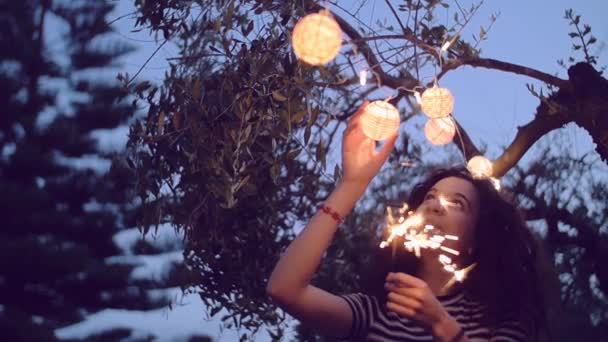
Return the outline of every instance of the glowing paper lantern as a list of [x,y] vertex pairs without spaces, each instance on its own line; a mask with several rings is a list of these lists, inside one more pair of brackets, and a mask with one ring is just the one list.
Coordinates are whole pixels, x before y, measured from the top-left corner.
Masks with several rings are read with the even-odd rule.
[[399,112],[393,105],[385,101],[375,101],[368,104],[361,115],[360,123],[364,134],[370,138],[377,141],[384,140],[393,135],[398,130],[400,122]]
[[294,29],[292,35],[292,42],[295,54],[298,58],[307,63],[313,65],[323,65],[334,59],[337,55],[341,47],[342,39],[342,32],[340,27],[328,11],[321,11],[321,12],[308,15],[299,20]]
[[456,129],[454,121],[449,117],[444,118],[429,119],[424,128],[426,138],[434,145],[444,145],[451,142],[455,134]]
[[492,162],[486,158],[482,156],[475,156],[469,160],[467,164],[467,168],[472,175],[479,178],[491,177],[492,173]]
[[435,86],[427,89],[423,92],[421,99],[421,111],[431,118],[442,118],[447,116],[453,112],[454,103],[454,99],[450,91],[446,88],[440,88]]

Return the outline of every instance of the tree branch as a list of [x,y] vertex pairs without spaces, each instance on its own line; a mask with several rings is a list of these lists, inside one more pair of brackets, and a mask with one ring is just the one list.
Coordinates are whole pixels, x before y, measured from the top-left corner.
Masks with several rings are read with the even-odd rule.
[[404,35],[408,33],[407,32],[406,28],[402,22],[398,14],[394,8],[389,0],[385,0],[386,3],[389,8],[390,9],[401,28]]
[[534,119],[527,124],[523,126],[518,127],[518,131],[514,140],[499,158],[494,161],[493,166],[493,177],[501,177],[517,163],[534,143],[541,137],[547,133],[572,121],[572,118],[566,113],[558,113],[551,115],[537,113]]
[[527,76],[563,89],[569,89],[571,84],[567,81],[535,69],[515,64],[487,58],[465,57],[464,58],[447,60],[438,76],[438,79],[450,71],[466,65],[476,67],[480,67],[508,72]]

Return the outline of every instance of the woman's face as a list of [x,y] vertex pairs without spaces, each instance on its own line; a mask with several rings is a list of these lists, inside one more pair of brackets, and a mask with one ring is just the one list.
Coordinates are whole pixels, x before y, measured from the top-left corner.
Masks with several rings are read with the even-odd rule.
[[462,253],[467,253],[468,249],[473,247],[475,229],[479,215],[479,208],[480,206],[478,194],[472,183],[464,179],[456,177],[448,177],[440,180],[428,191],[417,211],[417,213],[421,214],[427,224],[431,224],[443,234],[458,236],[458,240],[444,243],[446,247],[454,248]]

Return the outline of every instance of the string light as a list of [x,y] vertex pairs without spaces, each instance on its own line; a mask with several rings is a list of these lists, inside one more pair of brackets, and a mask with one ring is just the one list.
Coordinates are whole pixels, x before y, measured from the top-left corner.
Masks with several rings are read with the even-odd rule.
[[367,81],[367,70],[364,69],[360,71],[359,75],[360,85],[362,86],[366,85]]
[[422,99],[420,93],[421,92],[415,91],[414,93],[416,101],[417,101],[418,105],[422,105]]
[[364,109],[360,121],[363,132],[367,137],[377,141],[384,140],[393,135],[398,130],[400,123],[399,111],[391,104],[385,101],[375,101],[368,104]]
[[451,41],[446,41],[442,46],[440,50],[442,53],[446,52],[449,48],[451,44]]
[[435,86],[426,89],[421,96],[421,110],[430,118],[442,118],[447,116],[453,112],[454,104],[454,100],[450,91],[446,88],[442,88]]
[[313,65],[322,65],[326,64],[335,58],[339,52],[342,42],[342,32],[339,25],[328,10],[323,10],[318,13],[310,14],[300,19],[294,28],[292,35],[292,42],[295,54],[298,58],[307,63]]
[[478,155],[470,159],[467,164],[467,168],[471,174],[475,177],[480,178],[484,178],[491,177],[492,173],[492,162],[483,156]]
[[493,185],[496,190],[499,191],[501,190],[501,184],[500,180],[494,177],[491,177],[489,178]]
[[451,117],[442,118],[430,119],[425,125],[424,129],[426,138],[434,145],[444,145],[449,143],[453,140],[456,130],[455,124]]

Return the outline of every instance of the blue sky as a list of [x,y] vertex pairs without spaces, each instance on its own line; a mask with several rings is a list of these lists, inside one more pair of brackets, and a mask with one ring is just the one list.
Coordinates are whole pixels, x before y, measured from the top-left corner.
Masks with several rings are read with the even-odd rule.
[[[592,33],[598,40],[591,51],[600,57],[600,65],[608,65],[608,22],[605,17],[608,12],[608,0],[520,0],[502,1],[492,0],[485,3],[463,33],[464,38],[469,39],[473,33],[478,33],[480,24],[486,25],[491,14],[500,12],[500,16],[490,31],[488,40],[482,43],[482,56],[520,64],[565,78],[565,70],[558,66],[556,61],[570,56],[581,57],[571,52],[571,40],[567,35],[571,28],[563,17],[565,9],[572,8],[582,16],[582,22],[592,25]],[[455,96],[455,115],[476,144],[487,143],[489,159],[495,158],[513,138],[517,127],[531,120],[538,100],[531,95],[525,87],[526,83],[540,84],[533,79],[493,70],[465,67],[450,73],[441,81],[441,85],[449,88]],[[217,320],[204,321],[204,307],[197,296],[190,296],[186,298],[187,305],[179,306],[172,311],[162,310],[148,314],[130,314],[118,311],[105,311],[80,324],[60,331],[62,336],[72,336],[120,323],[135,327],[140,330],[154,333],[162,340],[180,339],[187,332],[203,332],[216,337],[216,341],[235,341],[235,334],[227,332],[220,335]],[[134,75],[153,53],[158,43],[145,32],[131,32],[135,21],[127,16],[114,24],[118,32],[116,38],[134,45],[139,49],[123,61],[122,71]],[[167,58],[176,57],[176,50],[168,43],[153,57],[138,78],[160,83],[167,68]],[[560,135],[561,139],[568,139],[571,152],[577,155],[590,151],[593,147],[590,137],[578,127],[566,127]],[[100,143],[110,149],[120,149],[126,141],[127,128],[99,133]],[[388,14],[383,1],[369,1],[367,6],[375,6],[374,17],[362,15],[362,21],[380,19]],[[134,11],[132,0],[119,0],[113,19]],[[342,1],[342,3],[353,6],[360,1]],[[263,341],[268,339],[266,335],[261,335],[259,340]]]

